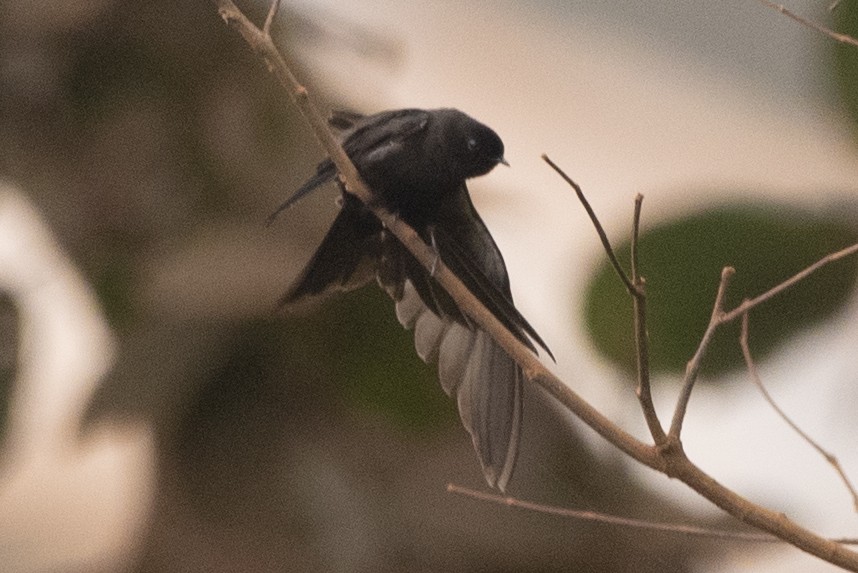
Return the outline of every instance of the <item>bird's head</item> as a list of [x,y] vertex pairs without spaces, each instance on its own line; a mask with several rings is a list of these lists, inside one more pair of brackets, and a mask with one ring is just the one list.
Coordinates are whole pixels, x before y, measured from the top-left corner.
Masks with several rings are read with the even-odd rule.
[[504,145],[499,136],[490,128],[463,114],[456,123],[456,155],[458,165],[464,178],[471,178],[486,174],[498,164],[509,165],[504,158]]

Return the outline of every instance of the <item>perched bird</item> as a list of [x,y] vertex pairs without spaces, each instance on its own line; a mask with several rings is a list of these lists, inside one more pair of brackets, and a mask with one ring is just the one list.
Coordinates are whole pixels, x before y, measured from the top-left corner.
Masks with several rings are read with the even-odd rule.
[[[522,415],[522,371],[497,343],[467,317],[436,281],[356,197],[343,191],[340,212],[311,260],[280,302],[285,305],[334,290],[346,291],[364,285],[374,277],[395,301],[398,320],[407,328],[414,329],[417,353],[425,362],[437,362],[441,385],[447,394],[456,398],[462,423],[470,434],[489,486],[504,490],[511,476],[517,455]],[[420,110],[404,109],[367,116],[336,112],[329,122],[339,131],[344,149],[379,203],[409,224],[484,305],[522,342],[535,352],[533,340],[550,354],[545,344],[513,305],[508,274],[500,251],[471,202],[465,180],[490,172],[499,163],[505,163],[503,142],[493,130],[455,109]],[[337,175],[334,164],[329,159],[318,165],[316,173],[273,213],[270,219]]]

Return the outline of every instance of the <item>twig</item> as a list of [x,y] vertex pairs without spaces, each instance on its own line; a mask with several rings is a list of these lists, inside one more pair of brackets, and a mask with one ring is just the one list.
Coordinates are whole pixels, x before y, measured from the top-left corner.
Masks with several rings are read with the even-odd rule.
[[630,246],[630,260],[631,264],[632,280],[637,287],[638,285],[638,280],[643,280],[639,273],[639,256],[638,258],[639,248],[640,224],[641,218],[643,195],[638,193],[635,198],[635,203],[633,219],[632,234],[632,240]]
[[[729,540],[770,543],[783,543],[783,540],[771,535],[728,531],[702,527],[663,523],[624,517],[584,510],[576,510],[532,502],[512,497],[472,489],[450,483],[446,486],[448,492],[508,507],[512,507],[560,517],[640,529],[645,529],[685,535]],[[837,538],[830,541],[843,544],[858,544],[858,540],[851,538]]]
[[270,37],[270,32],[273,21],[278,10],[279,10],[280,0],[273,0],[270,5],[268,13],[262,29],[263,35]]
[[701,364],[713,336],[718,327],[734,320],[786,290],[828,264],[854,254],[858,252],[858,244],[854,244],[839,251],[831,253],[774,287],[752,299],[745,299],[735,310],[723,311],[724,299],[729,280],[735,271],[730,267],[725,267],[722,271],[722,276],[709,324],[694,355],[687,365],[682,389],[678,399],[668,436],[671,439],[679,439],[683,422],[692,390],[697,378]]
[[[227,24],[237,29],[253,50],[262,56],[269,70],[287,91],[295,104],[309,123],[315,135],[325,151],[337,168],[340,175],[348,184],[348,190],[366,203],[371,201],[372,193],[360,177],[356,169],[328,127],[327,123],[309,98],[306,88],[300,84],[273,43],[269,34],[258,28],[237,8],[232,0],[214,0],[220,15]],[[272,7],[268,14],[272,21],[278,0],[274,0]],[[392,218],[388,213],[387,218]]]
[[[817,23],[803,17],[793,12],[782,5],[774,3],[769,0],[757,0],[762,4],[783,14],[804,26],[808,28],[823,34],[836,41],[858,47],[858,39],[846,34],[839,33]],[[837,5],[836,1],[829,9],[833,10]]]
[[626,518],[613,515],[585,510],[576,510],[543,504],[476,490],[453,484],[447,484],[447,491],[475,499],[509,507],[519,508],[540,513],[581,520],[633,528],[653,530],[686,535],[755,542],[778,543],[783,543],[783,540],[769,534],[742,533],[701,527],[662,523],[630,518]]
[[646,325],[646,304],[645,281],[638,274],[638,243],[643,196],[639,193],[635,199],[631,248],[631,267],[632,275],[630,279],[619,262],[601,223],[579,185],[561,168],[544,153],[541,158],[553,169],[572,187],[590,219],[617,274],[633,299],[633,309],[638,382],[636,394],[640,402],[645,419],[655,444],[661,446],[666,442],[666,436],[658,418],[651,396],[648,341],[648,335]]
[[656,446],[664,447],[667,441],[667,437],[659,419],[652,399],[650,379],[649,342],[647,323],[647,308],[646,285],[644,277],[640,276],[638,256],[641,213],[642,209],[643,195],[637,194],[635,200],[632,234],[630,253],[632,280],[634,288],[631,292],[633,305],[633,324],[635,343],[637,382],[636,393],[648,428]]
[[[701,364],[715,331],[722,325],[731,322],[754,308],[778,295],[828,264],[858,253],[858,243],[827,255],[781,283],[752,299],[746,299],[736,308],[728,312],[723,310],[724,300],[729,280],[735,272],[731,267],[725,267],[722,271],[722,275],[709,324],[694,355],[687,365],[682,389],[678,399],[668,436],[671,441],[680,439],[682,426],[693,387],[696,381]],[[856,509],[858,509],[858,500],[856,500]]]
[[732,267],[725,267],[722,271],[719,285],[708,326],[703,335],[696,351],[691,360],[687,363],[683,384],[677,403],[669,432],[671,439],[679,440],[690,397],[704,357],[713,336],[718,327],[723,324],[724,304],[729,282],[735,271]]
[[854,254],[858,251],[858,243],[838,251],[827,255],[778,285],[756,297],[745,301],[734,309],[724,314],[721,318],[721,323],[726,323],[734,320],[746,312],[779,294],[818,270],[823,267],[833,262]]
[[776,403],[763,383],[752,356],[749,345],[749,316],[747,312],[742,315],[742,323],[740,339],[740,345],[752,382],[757,386],[764,398],[776,413],[805,441],[821,455],[835,470],[851,495],[854,509],[858,512],[858,493],[840,464],[836,456],[824,449],[795,423]]
[[773,534],[801,549],[833,564],[858,572],[858,554],[839,544],[823,538],[789,520],[786,516],[754,504],[718,483],[689,460],[680,449],[657,449],[638,440],[614,424],[543,366],[535,355],[500,323],[437,258],[435,252],[421,240],[417,233],[401,220],[371,201],[372,194],[360,178],[355,168],[333,136],[323,118],[309,100],[306,89],[297,82],[268,35],[257,28],[241,13],[231,0],[213,0],[225,21],[239,31],[251,47],[262,56],[270,70],[291,96],[336,166],[349,191],[362,200],[366,205],[427,270],[435,266],[435,279],[455,301],[461,310],[473,319],[476,324],[491,335],[513,360],[522,366],[528,379],[540,385],[587,425],[620,450],[641,463],[680,480],[712,502],[741,521]]
[[621,266],[616,256],[605,231],[588,201],[584,195],[579,185],[573,180],[557,165],[544,153],[541,158],[553,169],[572,187],[591,220],[601,241],[609,259],[619,277],[630,294],[635,294],[635,286]]

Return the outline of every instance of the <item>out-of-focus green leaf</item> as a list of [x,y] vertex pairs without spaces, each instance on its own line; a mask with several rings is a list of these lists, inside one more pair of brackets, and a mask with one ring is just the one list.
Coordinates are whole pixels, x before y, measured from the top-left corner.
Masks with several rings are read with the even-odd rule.
[[[651,364],[654,371],[681,372],[693,354],[708,323],[722,268],[729,265],[737,269],[728,292],[728,309],[769,289],[828,253],[857,242],[858,236],[854,227],[841,221],[772,205],[744,205],[721,207],[645,231],[640,242],[641,273],[647,280]],[[795,332],[818,322],[838,310],[854,290],[858,261],[852,258],[826,267],[751,313],[751,344],[755,356],[760,359]],[[586,320],[596,346],[607,356],[625,369],[634,369],[631,301],[606,261],[594,276],[586,297]],[[742,360],[738,339],[739,330],[736,324],[720,329],[712,343],[703,367],[709,374],[719,374],[739,366]],[[629,243],[625,242],[618,247],[618,257],[628,269]]]
[[[852,123],[853,132],[858,136],[858,50],[855,46],[837,42],[833,42],[832,47],[834,54],[834,70],[837,83],[841,96]],[[836,9],[834,26],[835,30],[853,37],[858,37],[858,2],[841,2]]]
[[424,364],[416,354],[412,333],[404,329],[396,320],[392,301],[380,289],[367,287],[358,291],[330,298],[299,327],[327,350],[328,367],[334,370],[344,398],[356,407],[379,413],[400,427],[417,431],[423,431],[451,424],[457,414],[454,402],[447,398],[440,387],[435,369]]
[[12,297],[5,293],[0,293],[0,448],[5,443],[5,439],[9,417],[9,409],[14,388],[15,378],[18,371],[18,361],[20,329],[18,310]]

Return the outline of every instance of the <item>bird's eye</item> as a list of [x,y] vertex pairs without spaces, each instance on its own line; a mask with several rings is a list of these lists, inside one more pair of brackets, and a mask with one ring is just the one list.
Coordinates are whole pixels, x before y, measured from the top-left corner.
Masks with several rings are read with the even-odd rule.
[[467,146],[469,151],[474,151],[477,147],[477,141],[473,138],[469,138],[467,141]]

